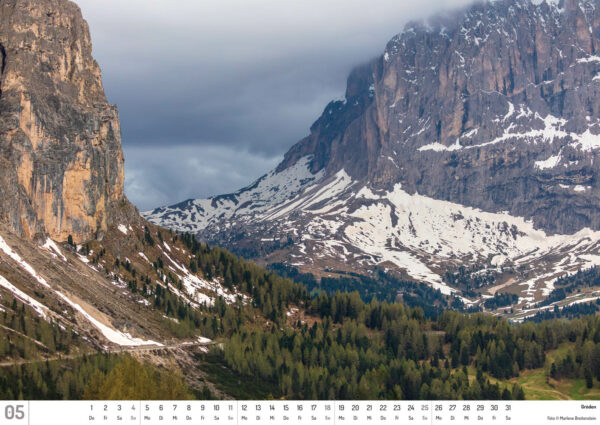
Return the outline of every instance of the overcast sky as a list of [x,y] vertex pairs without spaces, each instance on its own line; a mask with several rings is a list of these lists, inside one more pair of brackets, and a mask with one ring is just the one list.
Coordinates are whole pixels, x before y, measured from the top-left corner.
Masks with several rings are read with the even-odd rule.
[[142,210],[175,203],[186,199],[232,192],[247,185],[275,167],[292,145],[308,134],[309,128],[331,99],[343,97],[347,75],[352,68],[381,54],[390,38],[401,31],[408,20],[424,18],[433,13],[470,4],[472,0],[109,0],[77,0],[91,29],[95,57],[102,67],[104,85],[109,101],[119,106],[126,163],[126,194]]

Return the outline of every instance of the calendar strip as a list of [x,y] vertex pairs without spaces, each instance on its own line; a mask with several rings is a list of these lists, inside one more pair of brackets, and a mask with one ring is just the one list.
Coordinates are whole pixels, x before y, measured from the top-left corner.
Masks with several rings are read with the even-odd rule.
[[282,401],[273,401],[28,401],[18,402],[8,401],[0,402],[0,424],[31,425],[46,425],[50,424],[73,425],[138,425],[217,424],[227,425],[274,424],[280,425],[323,424],[341,425],[348,424],[413,424],[417,425],[448,424],[522,424],[526,425],[587,423],[596,424],[600,422],[600,401]]

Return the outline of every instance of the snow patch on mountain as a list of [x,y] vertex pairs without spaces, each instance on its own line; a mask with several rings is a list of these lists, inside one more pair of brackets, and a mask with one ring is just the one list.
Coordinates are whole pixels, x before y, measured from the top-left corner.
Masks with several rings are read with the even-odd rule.
[[27,272],[33,277],[43,286],[50,289],[50,286],[44,278],[42,277],[26,262],[8,245],[4,239],[0,235],[0,250],[1,250],[16,262]]
[[[547,235],[544,231],[536,229],[531,221],[504,213],[493,213],[404,191],[399,183],[391,191],[375,192],[363,183],[354,180],[342,169],[327,179],[313,178],[308,184],[298,185],[299,179],[289,177],[312,175],[308,170],[309,158],[300,163],[305,170],[296,165],[282,177],[272,173],[252,189],[249,198],[262,201],[272,194],[272,187],[283,186],[274,182],[286,181],[288,190],[268,207],[263,202],[257,210],[239,208],[233,212],[222,204],[222,209],[213,211],[217,216],[205,219],[205,223],[220,219],[216,227],[230,225],[236,221],[247,225],[264,223],[260,235],[256,235],[258,242],[271,243],[290,234],[297,237],[293,256],[295,265],[310,264],[316,259],[324,260],[328,258],[344,263],[358,262],[371,265],[390,264],[417,280],[427,282],[447,295],[455,291],[443,282],[442,276],[450,264],[481,262],[495,268],[511,263],[525,265],[544,257],[556,256],[558,260],[548,265],[549,272],[525,283],[530,293],[534,293],[541,278],[560,275],[575,264],[582,268],[597,264],[584,256],[571,257],[567,251],[582,242],[578,249],[581,254],[594,252],[600,241],[600,233],[585,229],[573,235]],[[182,266],[171,261],[179,270],[187,292],[192,295],[208,290],[227,297],[216,284],[200,281]],[[176,225],[162,221],[160,214],[148,217],[162,224],[181,229],[190,226],[201,230],[201,224],[186,221],[187,217],[180,218]],[[560,158],[554,156],[535,164],[541,169],[556,165]],[[554,128],[561,121],[546,117],[543,121]],[[588,190],[584,185],[568,187],[575,191]],[[265,228],[272,236],[266,239]],[[268,193],[260,193],[261,188],[265,188]],[[210,200],[194,201],[201,204]],[[306,255],[309,250],[313,256]]]
[[146,261],[147,263],[152,264],[145,254],[143,252],[139,252],[138,255]]
[[68,262],[67,261],[66,257],[62,254],[62,252],[55,242],[52,239],[48,238],[47,239],[45,243],[42,247],[48,251],[56,258],[60,257],[64,262]]
[[558,155],[554,155],[549,157],[548,159],[540,161],[536,161],[535,164],[536,168],[540,169],[541,170],[550,169],[555,167],[559,164],[561,159],[561,155],[560,154]]
[[433,143],[423,146],[418,149],[418,151],[427,151],[429,150],[437,152],[449,151],[453,151],[458,150],[463,148],[460,143],[460,139],[456,139],[456,143],[450,146],[446,146],[438,142]]
[[311,211],[315,214],[328,212],[336,206],[330,200],[343,193],[350,187],[354,185],[351,178],[344,170],[341,170],[334,175],[332,180],[320,187],[316,185],[312,188],[307,189],[304,194],[297,199],[290,202],[283,203],[273,208],[272,213],[266,214],[260,217],[261,220],[271,220],[280,218],[291,212],[296,210]]
[[[589,127],[584,132],[578,133],[565,131],[566,120],[549,114],[542,118],[538,113],[533,113],[534,122],[542,125],[542,128],[538,129],[519,130],[517,125],[513,122],[505,128],[502,135],[491,140],[483,143],[473,145],[465,144],[461,144],[461,139],[457,138],[455,143],[449,146],[436,142],[424,145],[416,149],[420,152],[432,151],[440,153],[481,148],[505,142],[523,141],[535,144],[540,143],[549,143],[566,139],[568,145],[581,151],[586,152],[590,152],[600,148],[600,134],[595,134],[592,128],[596,128],[596,123],[589,123]],[[536,168],[541,170],[554,167],[550,162],[536,161]],[[463,138],[469,138],[474,134],[472,129],[462,135]],[[524,107],[520,106],[521,114],[515,118],[518,119],[526,113]],[[553,156],[552,161],[560,160],[560,157]],[[513,114],[514,110],[510,113]]]
[[55,291],[56,295],[58,296],[75,310],[81,314],[97,329],[102,333],[106,339],[115,344],[122,346],[135,346],[156,345],[162,348],[163,344],[150,340],[145,340],[133,337],[128,333],[124,333],[104,324],[89,313],[80,305],[59,291]]
[[[131,335],[116,330],[102,323],[87,312],[81,306],[59,291],[51,287],[45,279],[36,272],[36,270],[25,261],[8,245],[4,239],[0,236],[0,249],[20,266],[20,267],[29,274],[39,283],[46,288],[49,289],[73,308],[80,313],[110,341],[116,344],[126,346],[149,345],[162,345],[154,341],[146,341],[136,338],[131,337]],[[21,291],[0,275],[0,285],[13,293],[13,294],[36,310],[44,319],[48,310],[45,306]]]
[[222,298],[228,303],[234,303],[239,296],[246,301],[248,297],[240,293],[232,293],[228,291],[216,280],[210,282],[195,275],[186,268],[171,258],[167,253],[163,251],[166,258],[175,268],[169,267],[182,282],[187,293],[195,302],[209,306],[214,306],[215,298],[206,294],[206,292],[210,292]]
[[40,317],[46,319],[48,314],[49,309],[47,307],[25,293],[10,283],[7,279],[0,275],[0,286],[4,288],[13,294],[17,298],[22,302],[28,305],[37,312]]
[[266,213],[274,207],[292,199],[298,195],[307,187],[322,179],[324,175],[324,170],[314,174],[310,171],[310,163],[313,156],[305,156],[294,165],[278,173],[274,171],[262,177],[251,185],[233,194],[218,196],[213,198],[192,200],[170,207],[163,207],[141,214],[149,220],[180,231],[197,231],[225,219],[234,219],[245,220],[251,217]]
[[497,265],[518,259],[522,262],[545,253],[558,252],[559,248],[578,240],[600,241],[600,232],[593,232],[586,229],[574,235],[560,235],[550,236],[534,228],[532,222],[505,214],[491,213],[449,202],[437,200],[417,194],[410,194],[402,190],[401,185],[397,185],[393,191],[380,195],[373,194],[367,187],[360,192],[367,199],[379,201],[367,204],[348,215],[355,219],[345,229],[345,238],[350,244],[375,257],[379,263],[388,261],[405,270],[410,276],[440,286],[442,277],[432,271],[431,267],[458,258],[493,261]]

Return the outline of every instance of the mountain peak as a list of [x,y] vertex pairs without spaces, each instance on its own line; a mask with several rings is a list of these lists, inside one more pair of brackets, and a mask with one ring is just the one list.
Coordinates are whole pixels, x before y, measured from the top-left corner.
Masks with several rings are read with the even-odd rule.
[[[590,168],[597,151],[596,134],[600,133],[600,105],[597,100],[598,68],[598,1],[562,2],[537,2],[509,0],[478,3],[463,11],[435,17],[430,25],[413,23],[390,41],[379,58],[353,71],[349,78],[346,100],[330,103],[311,129],[311,134],[289,150],[278,172],[308,155],[314,156],[311,165],[313,173],[324,168],[329,176],[344,168],[354,179],[367,182],[371,187],[388,190],[400,182],[406,190],[495,212],[505,211],[534,220],[537,226],[552,232],[573,232],[585,227],[600,228],[600,216],[594,213],[586,193],[581,195],[576,214],[566,213],[562,208],[543,202],[529,202],[533,199],[573,196],[572,190],[565,193],[562,186],[576,186],[590,181]],[[557,167],[540,168],[536,165],[559,155],[564,161]],[[572,168],[562,169],[566,156],[571,156],[570,164],[578,163],[579,177],[574,181]],[[520,163],[518,177],[512,167],[503,166],[497,162]],[[509,186],[517,188],[514,194],[504,193],[507,182]],[[573,210],[572,203],[562,207]]]

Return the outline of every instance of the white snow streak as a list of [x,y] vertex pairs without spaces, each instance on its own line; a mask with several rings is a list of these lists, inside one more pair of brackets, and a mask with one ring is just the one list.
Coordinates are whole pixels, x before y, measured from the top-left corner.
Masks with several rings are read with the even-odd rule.
[[45,243],[42,247],[47,250],[53,255],[56,257],[60,257],[64,262],[68,262],[66,258],[62,253],[60,249],[52,239],[48,238],[47,239]]
[[35,310],[42,318],[46,319],[49,310],[46,306],[40,303],[36,300],[29,296],[19,289],[13,285],[6,279],[0,275],[0,285],[12,293],[17,298]]
[[50,286],[45,279],[38,275],[36,271],[26,262],[6,243],[4,239],[0,235],[0,250],[1,250],[10,257],[16,262],[27,272],[32,276],[41,284],[45,287],[50,288]]

